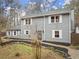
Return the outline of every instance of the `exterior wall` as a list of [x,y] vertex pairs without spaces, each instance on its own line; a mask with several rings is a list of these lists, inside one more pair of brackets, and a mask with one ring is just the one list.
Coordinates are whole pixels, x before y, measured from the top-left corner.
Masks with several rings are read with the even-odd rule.
[[[49,21],[47,17],[45,20],[45,41],[50,41],[57,42],[61,42],[70,43],[71,42],[70,39],[71,41],[70,36],[69,30],[70,31],[72,30],[69,28],[70,26],[69,22],[70,23],[69,15],[62,15],[62,23],[53,23],[49,24]],[[55,39],[57,38],[53,39],[52,36],[52,30],[62,30],[62,38],[60,39]]]
[[[30,24],[23,25],[25,24],[23,24],[24,20],[22,20],[21,25],[21,32],[22,38],[24,38],[29,39],[27,38],[31,39],[32,35],[34,35],[36,31],[42,31],[42,40],[44,36],[43,35],[44,27],[44,23],[43,18],[32,18],[32,24],[28,25]],[[24,34],[24,31],[27,30],[31,33],[28,35]]]

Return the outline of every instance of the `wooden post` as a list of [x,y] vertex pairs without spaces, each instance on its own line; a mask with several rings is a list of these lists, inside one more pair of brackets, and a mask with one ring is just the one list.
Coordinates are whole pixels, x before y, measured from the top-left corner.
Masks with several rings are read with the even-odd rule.
[[37,31],[35,37],[36,38],[34,38],[32,43],[33,49],[33,58],[36,59],[41,59],[41,37],[38,33]]

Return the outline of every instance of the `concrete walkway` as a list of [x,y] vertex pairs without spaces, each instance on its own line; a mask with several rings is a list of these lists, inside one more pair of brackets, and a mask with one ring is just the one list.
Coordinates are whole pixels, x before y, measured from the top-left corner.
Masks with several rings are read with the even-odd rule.
[[75,50],[75,49],[68,48],[68,51],[70,52],[68,52],[71,56],[72,59],[79,59],[79,50]]
[[68,49],[68,53],[71,57],[71,59],[79,59],[79,50],[73,49],[67,46],[59,45],[54,44],[50,43],[41,42],[44,44],[57,47]]

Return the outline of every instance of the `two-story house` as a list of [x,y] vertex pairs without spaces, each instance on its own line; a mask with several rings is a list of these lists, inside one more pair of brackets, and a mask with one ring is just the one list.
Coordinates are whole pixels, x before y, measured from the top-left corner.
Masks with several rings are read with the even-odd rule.
[[7,32],[7,36],[10,37],[15,38],[28,39],[32,39],[31,36],[34,35],[34,34],[36,31],[40,33],[42,37],[42,41],[58,42],[65,43],[71,43],[71,34],[74,30],[74,11],[72,10],[65,10],[61,9],[63,10],[55,10],[47,12],[44,12],[36,14],[29,14],[24,16],[20,18],[20,27],[19,28],[9,29]]

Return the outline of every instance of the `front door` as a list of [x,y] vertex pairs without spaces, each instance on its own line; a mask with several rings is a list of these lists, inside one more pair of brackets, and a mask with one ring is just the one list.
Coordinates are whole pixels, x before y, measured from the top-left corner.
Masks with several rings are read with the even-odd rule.
[[40,40],[42,40],[42,31],[37,31],[39,41]]

